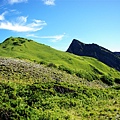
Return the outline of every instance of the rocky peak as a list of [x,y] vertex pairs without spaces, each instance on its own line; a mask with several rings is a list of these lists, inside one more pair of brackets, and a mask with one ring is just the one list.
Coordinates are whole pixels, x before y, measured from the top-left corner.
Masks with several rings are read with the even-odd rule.
[[75,39],[74,38],[68,49],[67,48],[67,52],[72,53],[76,55],[82,56],[86,56],[93,57],[104,63],[109,66],[115,68],[115,69],[120,71],[120,57],[118,57],[118,54],[120,55],[119,53],[117,53],[116,54],[105,48],[93,43],[94,44],[86,44],[79,41]]
[[120,56],[120,52],[114,52],[114,54],[118,56],[119,58]]

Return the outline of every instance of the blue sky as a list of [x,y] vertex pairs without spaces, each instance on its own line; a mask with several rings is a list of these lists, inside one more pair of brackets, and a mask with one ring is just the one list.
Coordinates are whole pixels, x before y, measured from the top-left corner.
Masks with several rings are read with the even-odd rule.
[[19,37],[23,37],[35,40],[36,41],[50,46],[56,49],[64,51],[66,50],[72,41],[72,39],[77,39],[85,43],[95,43],[108,49],[112,51],[120,51],[120,0],[0,0],[0,43],[4,41],[7,38],[11,36]]

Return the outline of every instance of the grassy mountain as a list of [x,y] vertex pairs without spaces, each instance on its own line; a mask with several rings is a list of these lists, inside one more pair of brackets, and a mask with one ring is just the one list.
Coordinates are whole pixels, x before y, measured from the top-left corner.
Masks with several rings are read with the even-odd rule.
[[93,57],[104,63],[113,68],[115,68],[115,69],[120,71],[120,58],[118,56],[119,53],[116,53],[115,55],[115,53],[108,50],[107,49],[100,46],[96,44],[85,44],[79,41],[74,39],[70,45],[67,51],[68,52],[81,56],[86,56]]
[[120,78],[120,72],[116,71],[115,69],[111,68],[97,60],[93,58],[89,57],[84,57],[78,56],[68,53],[59,51],[52,48],[48,46],[34,42],[34,41],[23,38],[14,38],[12,37],[7,39],[2,43],[0,45],[0,107],[0,120],[89,120],[101,120],[120,119],[120,111],[119,107],[120,103],[120,88],[119,84]]
[[28,40],[24,38],[19,38],[21,37],[15,38],[11,37],[7,39],[2,43],[0,45],[0,56],[5,57],[10,57],[24,59],[36,62],[42,64],[46,64],[47,66],[51,66],[56,67],[61,70],[68,72],[66,73],[74,74],[80,77],[80,78],[84,78],[90,81],[93,80],[98,80],[100,79],[108,84],[112,85],[114,82],[115,78],[119,78],[120,74],[120,72],[116,71],[115,69],[111,68],[99,61],[93,58],[89,57],[82,57],[78,56],[68,53],[56,50],[48,46],[35,42],[32,40]]
[[98,80],[90,82],[84,79],[82,79],[74,75],[67,74],[67,73],[59,70],[53,67],[48,67],[45,65],[41,65],[27,60],[23,60],[11,58],[0,58],[0,120],[89,120],[108,120],[113,119],[120,120],[120,111],[119,107],[120,103],[120,86],[109,86],[104,84]]

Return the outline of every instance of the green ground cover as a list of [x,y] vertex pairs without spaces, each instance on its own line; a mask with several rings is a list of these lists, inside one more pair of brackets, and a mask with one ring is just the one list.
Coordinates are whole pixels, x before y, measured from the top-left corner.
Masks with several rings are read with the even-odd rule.
[[34,42],[33,40],[29,40],[24,38],[19,38],[21,37],[15,38],[11,37],[7,39],[2,43],[0,45],[0,56],[5,57],[9,57],[16,58],[33,61],[40,64],[46,64],[46,65],[58,68],[60,70],[65,71],[70,74],[75,74],[80,77],[83,78],[84,78],[90,81],[98,79],[98,80],[100,79],[105,82],[107,81],[103,79],[110,79],[111,82],[109,83],[110,85],[114,83],[115,78],[119,78],[120,74],[120,72],[116,71],[115,69],[111,68],[99,61],[93,58],[89,57],[84,57],[78,56],[68,53],[56,50],[48,46],[38,43]]

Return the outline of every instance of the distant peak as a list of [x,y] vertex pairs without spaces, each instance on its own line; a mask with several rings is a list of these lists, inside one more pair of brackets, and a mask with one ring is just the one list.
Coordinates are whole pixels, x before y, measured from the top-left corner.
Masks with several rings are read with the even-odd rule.
[[72,43],[80,43],[84,44],[84,43],[76,39],[73,39]]
[[116,69],[116,70],[120,71],[120,53],[114,53],[107,49],[94,43],[90,44],[85,44],[79,41],[80,40],[73,39],[73,40],[68,49],[67,48],[67,52],[72,53],[76,55],[82,56],[86,56],[95,58],[109,66]]
[[72,40],[74,41],[78,41],[80,40],[74,39]]

